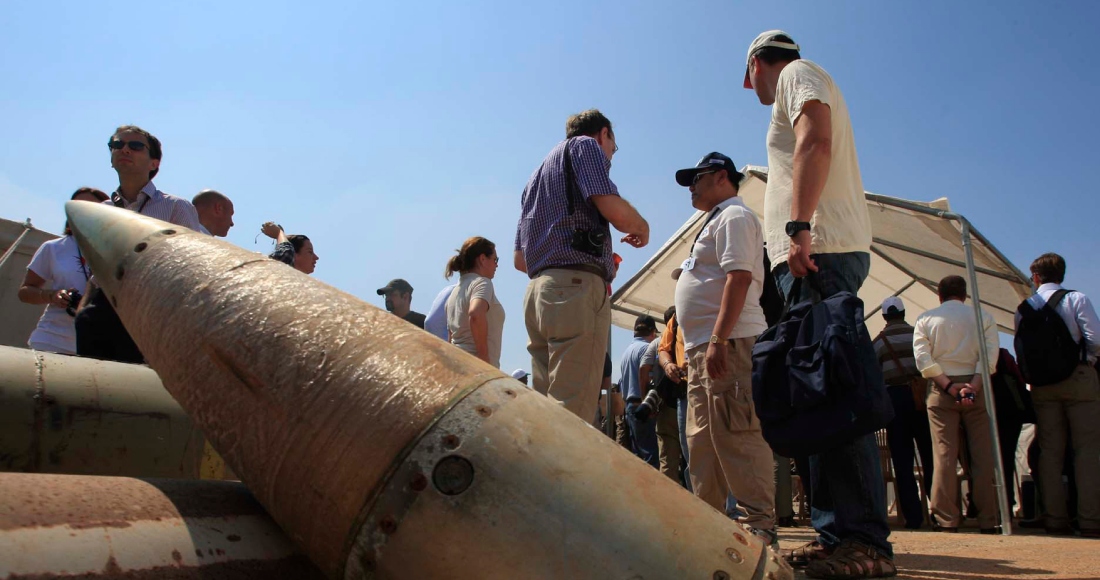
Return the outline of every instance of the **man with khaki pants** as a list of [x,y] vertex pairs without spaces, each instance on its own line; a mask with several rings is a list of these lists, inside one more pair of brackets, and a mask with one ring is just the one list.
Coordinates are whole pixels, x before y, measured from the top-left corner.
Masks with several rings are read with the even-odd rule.
[[994,460],[989,417],[981,392],[982,384],[980,349],[986,348],[990,376],[994,373],[999,345],[996,323],[989,314],[982,311],[982,334],[977,331],[973,307],[965,304],[967,293],[965,280],[958,276],[947,276],[940,281],[938,290],[941,306],[922,314],[914,324],[913,351],[917,367],[923,376],[931,381],[926,401],[934,448],[934,471],[931,495],[931,508],[935,529],[945,532],[957,532],[962,519],[959,507],[957,467],[960,447],[960,425],[964,427],[969,450],[973,499],[978,511],[978,522],[982,533],[997,533],[998,512],[994,484]]
[[628,202],[621,198],[614,183],[609,178],[611,160],[617,148],[610,121],[595,109],[572,116],[567,122],[566,140],[555,146],[530,178],[523,193],[514,249],[514,266],[531,278],[525,294],[524,311],[532,363],[532,387],[589,423],[595,419],[610,326],[610,308],[607,290],[615,271],[609,225],[627,234],[622,241],[639,249],[648,243],[649,225]]
[[[1039,487],[1044,506],[1043,521],[1048,533],[1063,535],[1073,534],[1065,490],[1062,481],[1067,434],[1072,442],[1074,457],[1074,471],[1078,494],[1077,517],[1081,536],[1100,539],[1100,380],[1093,366],[1100,355],[1100,320],[1089,298],[1081,292],[1071,291],[1061,292],[1066,270],[1065,260],[1059,254],[1047,253],[1036,259],[1030,266],[1033,282],[1038,291],[1027,300],[1035,310],[1043,308],[1049,301],[1068,332],[1071,340],[1082,349],[1082,359],[1069,377],[1053,384],[1033,384],[1031,389],[1037,418],[1037,437],[1041,452],[1038,469]],[[1022,334],[1029,331],[1021,325],[1021,316],[1016,317],[1018,352],[1031,342]]]
[[676,172],[677,183],[690,189],[692,206],[707,213],[706,222],[692,246],[690,256],[675,273],[677,280],[675,296],[677,318],[684,335],[685,356],[688,362],[688,397],[687,436],[689,470],[694,493],[721,512],[731,492],[745,515],[738,520],[774,548],[778,549],[774,510],[773,455],[763,438],[752,400],[751,353],[756,337],[767,329],[760,298],[763,287],[763,231],[759,220],[737,195],[742,177],[729,157],[716,152],[706,155],[695,167]]

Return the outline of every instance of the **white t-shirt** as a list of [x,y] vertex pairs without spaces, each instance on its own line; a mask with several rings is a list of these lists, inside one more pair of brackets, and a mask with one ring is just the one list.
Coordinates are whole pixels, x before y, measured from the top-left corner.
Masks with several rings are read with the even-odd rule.
[[780,74],[767,137],[768,173],[764,210],[765,239],[773,268],[787,260],[790,243],[785,231],[786,223],[791,220],[793,162],[795,149],[794,125],[808,101],[816,100],[830,107],[832,134],[832,153],[828,176],[819,203],[811,220],[812,254],[829,253],[870,252],[871,228],[849,114],[843,96],[830,75],[815,63],[805,60],[796,60],[787,65]]
[[487,313],[488,329],[488,338],[487,336],[489,363],[499,368],[503,328],[505,315],[502,305],[496,296],[492,281],[475,273],[467,273],[461,275],[458,285],[454,289],[446,304],[447,324],[452,344],[476,356],[477,353],[473,335],[470,329],[469,306],[476,298],[484,300],[490,305]]
[[757,217],[738,196],[718,204],[719,212],[707,222],[692,248],[691,253],[677,282],[675,295],[676,317],[683,332],[685,349],[691,349],[708,343],[718,317],[728,272],[740,270],[752,272],[752,278],[741,314],[727,338],[755,337],[766,330],[767,326],[760,302],[764,281],[762,227]]
[[[35,253],[27,269],[46,280],[43,288],[56,290],[63,289],[75,289],[83,293],[92,270],[86,265],[82,265],[82,259],[75,238],[70,235],[43,243]],[[65,309],[48,304],[27,344],[37,350],[70,354],[76,354],[74,318],[67,313]]]

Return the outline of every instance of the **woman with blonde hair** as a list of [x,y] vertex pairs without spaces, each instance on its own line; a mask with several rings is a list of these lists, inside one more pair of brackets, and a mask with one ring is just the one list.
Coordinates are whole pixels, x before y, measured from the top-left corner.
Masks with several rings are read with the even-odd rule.
[[482,237],[470,237],[462,246],[458,253],[449,260],[445,272],[445,277],[449,279],[454,272],[460,273],[459,282],[448,299],[446,306],[448,330],[451,343],[458,347],[499,368],[503,327],[505,315],[502,305],[496,296],[492,281],[497,269],[499,260],[493,243]]

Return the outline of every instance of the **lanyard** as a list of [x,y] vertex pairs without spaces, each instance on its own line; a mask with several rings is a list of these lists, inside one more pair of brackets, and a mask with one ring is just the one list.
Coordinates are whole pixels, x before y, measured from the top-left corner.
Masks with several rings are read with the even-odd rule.
[[[120,195],[117,190],[112,194],[112,203],[117,207],[129,208],[125,205],[122,205],[119,203],[124,201],[121,195]],[[147,196],[140,204],[135,211],[141,215],[143,209],[152,197]]]
[[78,261],[86,282],[91,278],[86,268],[85,264],[85,260],[82,255],[82,253],[78,244],[77,247]]
[[694,240],[692,246],[692,250],[705,230],[710,221],[714,220],[712,219],[723,209],[720,207],[716,207],[708,216],[702,227],[697,235]]

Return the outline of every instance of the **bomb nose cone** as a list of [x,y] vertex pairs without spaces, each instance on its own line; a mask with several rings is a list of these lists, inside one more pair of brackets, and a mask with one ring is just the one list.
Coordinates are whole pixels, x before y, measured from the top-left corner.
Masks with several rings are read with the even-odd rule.
[[124,277],[127,258],[168,237],[186,232],[195,233],[187,228],[138,214],[134,212],[104,204],[81,201],[70,201],[64,204],[68,222],[82,253],[96,276],[97,283],[107,291],[108,295],[113,297],[117,282]]

